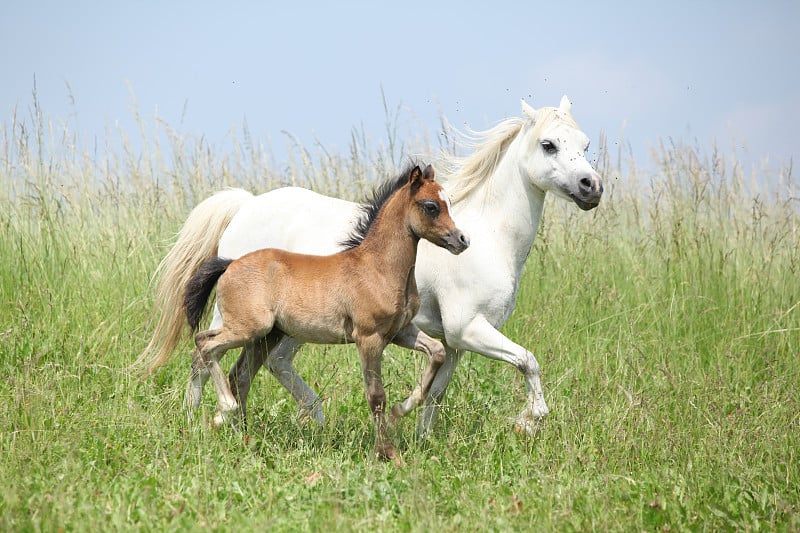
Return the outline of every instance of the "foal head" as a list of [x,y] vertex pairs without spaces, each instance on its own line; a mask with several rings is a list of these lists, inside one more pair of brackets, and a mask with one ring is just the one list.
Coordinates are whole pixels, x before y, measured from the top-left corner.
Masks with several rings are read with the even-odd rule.
[[408,222],[410,231],[416,236],[427,240],[438,246],[442,247],[456,255],[464,251],[469,245],[469,238],[457,227],[451,216],[449,199],[441,186],[434,179],[434,168],[429,164],[423,171],[417,166],[411,171],[409,178],[409,211]]

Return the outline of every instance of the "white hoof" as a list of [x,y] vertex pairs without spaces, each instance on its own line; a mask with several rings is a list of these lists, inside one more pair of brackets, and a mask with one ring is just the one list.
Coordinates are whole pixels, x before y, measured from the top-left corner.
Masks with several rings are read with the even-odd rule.
[[234,409],[224,411],[218,410],[212,421],[212,427],[215,429],[230,425],[238,428],[238,409],[234,408]]
[[536,434],[541,428],[549,412],[546,404],[542,403],[541,405],[527,408],[523,411],[515,421],[515,428],[517,432],[532,435]]

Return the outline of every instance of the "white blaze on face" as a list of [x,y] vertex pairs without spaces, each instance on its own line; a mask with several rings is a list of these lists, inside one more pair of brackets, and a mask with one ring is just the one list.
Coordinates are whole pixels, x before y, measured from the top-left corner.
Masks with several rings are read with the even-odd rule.
[[451,204],[448,196],[445,192],[443,188],[439,193],[439,196],[446,205],[447,209],[452,217],[452,213]]

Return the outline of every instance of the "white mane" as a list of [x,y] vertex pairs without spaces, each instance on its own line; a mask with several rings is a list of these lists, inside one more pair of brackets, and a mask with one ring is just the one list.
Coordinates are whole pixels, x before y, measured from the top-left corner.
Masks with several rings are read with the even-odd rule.
[[[457,203],[467,197],[480,185],[491,179],[495,172],[496,168],[509,146],[530,119],[513,117],[505,120],[488,130],[462,132],[453,127],[448,128],[455,133],[458,146],[473,151],[468,155],[463,157],[444,152],[440,153],[436,170],[437,176],[445,186],[453,203]],[[577,124],[569,112],[564,113],[553,107],[547,107],[537,110],[534,133],[537,139],[542,128],[554,120],[561,120],[577,128]]]

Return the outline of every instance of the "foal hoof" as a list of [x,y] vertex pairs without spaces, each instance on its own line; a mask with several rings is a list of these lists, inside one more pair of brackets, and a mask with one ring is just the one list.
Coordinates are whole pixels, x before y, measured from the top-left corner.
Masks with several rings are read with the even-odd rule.
[[385,463],[391,463],[398,468],[403,466],[403,459],[400,454],[392,450],[390,454],[378,452],[377,455],[379,460]]
[[377,450],[376,453],[378,459],[385,462],[392,462],[396,468],[404,465],[401,457],[392,446],[387,446],[380,450]]

